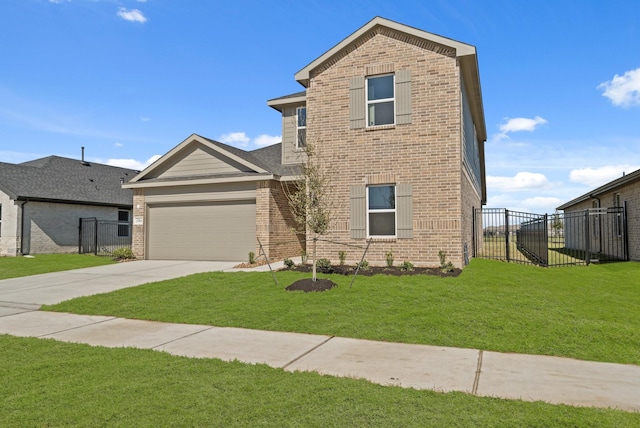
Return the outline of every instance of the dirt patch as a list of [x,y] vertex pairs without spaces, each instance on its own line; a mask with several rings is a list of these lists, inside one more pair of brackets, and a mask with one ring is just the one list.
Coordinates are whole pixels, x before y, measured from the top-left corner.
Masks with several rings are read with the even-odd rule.
[[288,291],[293,291],[316,292],[325,291],[337,286],[333,281],[326,279],[318,279],[314,282],[312,278],[306,278],[295,281],[292,284],[285,288]]
[[[380,274],[395,276],[414,275],[430,275],[444,277],[457,277],[462,272],[461,269],[453,269],[452,271],[444,272],[439,268],[425,267],[415,267],[411,270],[404,270],[399,267],[369,267],[365,270],[362,269],[358,271],[358,275],[365,276],[370,276]],[[318,268],[316,272],[327,274],[354,275],[355,271],[355,267],[351,266],[341,266],[337,265],[327,269],[322,269]],[[301,272],[312,272],[312,264],[302,264],[287,268],[281,269]]]

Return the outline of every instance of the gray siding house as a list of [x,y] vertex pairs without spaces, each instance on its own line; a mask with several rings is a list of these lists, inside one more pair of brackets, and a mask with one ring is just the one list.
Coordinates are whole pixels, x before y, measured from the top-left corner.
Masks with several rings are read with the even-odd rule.
[[[122,184],[128,182],[138,171],[55,156],[50,156],[20,164],[0,163],[0,256],[10,256],[49,253],[70,253],[78,251],[79,229],[79,219],[93,217],[102,220],[129,222],[131,218],[132,202],[132,190],[122,189]],[[127,230],[121,227],[121,232]]]
[[[589,248],[602,248],[605,253],[610,247],[626,246],[628,251],[628,259],[640,262],[640,170],[636,170],[565,203],[557,208],[567,214],[590,209],[592,215],[589,216]],[[578,218],[572,221],[576,224],[565,224],[565,240],[568,248],[582,250],[588,246],[584,236],[574,232],[584,229],[582,219]],[[617,212],[624,207],[626,213],[626,224],[623,216]],[[605,216],[596,214],[600,212],[609,213],[614,215]],[[605,231],[610,231],[608,238],[604,239]],[[611,224],[603,223],[608,216]],[[628,242],[623,242],[626,235]]]

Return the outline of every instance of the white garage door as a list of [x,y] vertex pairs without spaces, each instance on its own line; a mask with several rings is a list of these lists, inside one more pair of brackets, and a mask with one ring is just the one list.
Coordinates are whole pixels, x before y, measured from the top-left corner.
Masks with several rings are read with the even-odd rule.
[[160,204],[150,206],[148,214],[148,258],[159,260],[201,260],[244,261],[248,259],[248,252],[255,251],[256,227],[256,219],[255,200],[242,201],[183,204]]

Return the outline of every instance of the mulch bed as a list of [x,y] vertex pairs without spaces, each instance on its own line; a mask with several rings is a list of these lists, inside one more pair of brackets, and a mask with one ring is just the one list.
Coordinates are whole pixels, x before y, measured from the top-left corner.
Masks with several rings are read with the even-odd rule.
[[288,291],[293,291],[314,292],[325,291],[337,286],[333,281],[326,279],[318,279],[314,282],[312,278],[306,278],[295,281],[292,284],[285,288]]
[[[462,271],[456,268],[451,271],[445,272],[438,268],[414,267],[412,271],[403,270],[399,267],[369,267],[365,270],[359,270],[357,275],[370,276],[380,274],[396,276],[411,275],[431,275],[443,277],[457,277]],[[337,286],[334,282],[328,279],[318,279],[314,282],[310,276],[309,278],[299,279],[284,289],[288,291],[293,291],[314,292],[325,291]],[[327,269],[317,268],[317,273],[345,275],[353,275],[355,272],[355,267],[351,266],[341,266],[337,265]],[[307,273],[312,273],[312,264],[302,264],[287,268],[280,269]]]
[[[414,267],[412,271],[403,270],[399,267],[388,267],[370,266],[367,270],[360,269],[357,275],[366,276],[370,276],[380,274],[396,276],[413,275],[430,275],[444,277],[457,277],[462,271],[456,268],[448,272],[442,272],[441,268],[425,267]],[[322,269],[318,268],[316,272],[330,274],[353,275],[355,272],[355,267],[351,266],[338,266],[333,266],[329,269]],[[282,269],[300,272],[312,272],[312,264],[302,264],[289,268]]]

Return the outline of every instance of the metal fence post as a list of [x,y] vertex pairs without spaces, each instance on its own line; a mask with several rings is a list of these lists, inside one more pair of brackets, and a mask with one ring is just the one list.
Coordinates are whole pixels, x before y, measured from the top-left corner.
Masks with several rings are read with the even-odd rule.
[[509,216],[509,210],[505,209],[505,249],[506,261],[509,262],[510,260],[510,237]]
[[586,209],[585,212],[585,262],[587,266],[590,264],[591,256],[591,247],[590,224],[590,218],[589,209]]

